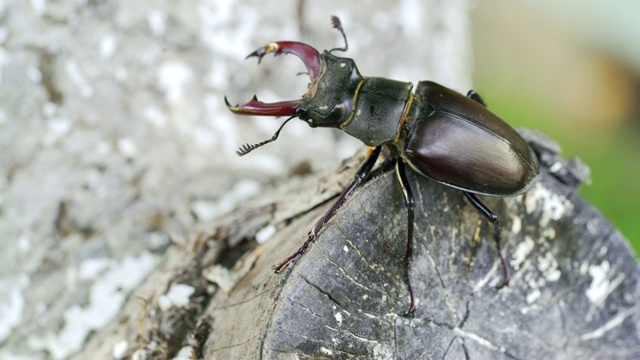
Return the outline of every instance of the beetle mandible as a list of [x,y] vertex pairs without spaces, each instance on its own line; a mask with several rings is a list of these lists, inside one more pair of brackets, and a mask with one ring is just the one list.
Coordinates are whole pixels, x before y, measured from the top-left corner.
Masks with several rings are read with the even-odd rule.
[[357,171],[352,181],[313,227],[303,245],[293,254],[273,267],[278,272],[290,261],[304,253],[321,229],[356,188],[364,182],[378,158],[384,145],[395,155],[395,172],[402,189],[408,215],[405,263],[405,278],[409,293],[410,302],[406,315],[411,317],[416,309],[410,274],[413,244],[414,199],[405,171],[406,165],[418,173],[445,185],[460,189],[473,206],[493,225],[495,242],[503,270],[504,286],[509,282],[510,275],[500,244],[500,223],[496,214],[481,202],[475,194],[504,197],[522,194],[534,184],[539,174],[538,160],[530,147],[514,129],[487,109],[481,97],[471,89],[465,96],[432,81],[419,81],[414,92],[412,83],[377,77],[361,76],[353,59],[332,55],[336,51],[345,51],[349,48],[346,36],[338,17],[332,19],[333,26],[343,35],[344,46],[319,53],[316,49],[304,43],[289,41],[273,42],[251,53],[247,57],[257,57],[259,61],[267,54],[293,54],[300,58],[307,68],[311,83],[307,92],[301,99],[271,103],[260,102],[256,97],[243,105],[231,106],[225,96],[225,103],[233,113],[246,115],[289,116],[270,139],[253,145],[245,144],[237,152],[240,156],[277,139],[281,129],[293,118],[299,118],[312,127],[329,127],[341,129],[370,147],[363,163]]

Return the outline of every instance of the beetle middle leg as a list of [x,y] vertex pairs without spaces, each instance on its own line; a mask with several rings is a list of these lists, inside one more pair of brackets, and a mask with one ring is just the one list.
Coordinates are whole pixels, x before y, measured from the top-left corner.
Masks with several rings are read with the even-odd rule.
[[414,217],[414,200],[410,185],[405,173],[404,164],[400,158],[396,162],[395,171],[402,189],[407,209],[407,239],[405,261],[405,277],[410,297],[410,305],[408,309],[404,314],[405,316],[412,317],[415,311],[415,302],[414,295],[411,283],[410,273],[410,269],[412,261]]
[[363,183],[373,168],[380,154],[382,147],[370,148],[366,158],[356,173],[351,183],[346,187],[338,198],[333,204],[317,222],[310,231],[307,239],[297,251],[277,264],[272,267],[277,272],[279,271],[291,261],[304,253],[310,245],[317,237],[317,235],[322,228],[335,214],[340,207],[345,201],[354,191],[359,186]]
[[509,270],[508,265],[502,253],[501,242],[501,225],[499,220],[496,214],[483,204],[474,194],[464,191],[463,192],[467,198],[476,209],[481,212],[488,221],[492,223],[494,231],[494,238],[496,245],[497,250],[501,263],[503,271],[503,276],[504,282],[498,287],[501,288],[508,285],[511,276]]

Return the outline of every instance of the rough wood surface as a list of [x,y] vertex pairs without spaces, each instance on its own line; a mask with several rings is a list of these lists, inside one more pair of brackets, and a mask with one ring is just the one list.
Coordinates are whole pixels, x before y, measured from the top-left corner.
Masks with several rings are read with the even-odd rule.
[[638,288],[638,265],[625,240],[596,210],[577,195],[574,188],[564,183],[544,169],[539,183],[527,194],[513,198],[484,200],[503,219],[503,236],[507,258],[514,272],[510,286],[497,290],[501,274],[490,232],[480,215],[459,192],[410,173],[410,179],[416,194],[416,250],[412,273],[418,304],[415,318],[409,319],[399,316],[409,304],[403,279],[406,217],[401,191],[392,172],[382,172],[353,196],[327,226],[311,249],[283,274],[272,274],[271,265],[298,247],[313,221],[325,209],[319,208],[293,221],[248,257],[256,260],[252,270],[228,293],[218,292],[205,312],[212,320],[212,334],[204,349],[210,358],[357,358],[520,359],[543,358],[583,359],[630,359],[640,355]]
[[[137,292],[139,298],[131,298],[123,312],[138,315],[126,318],[95,335],[76,358],[107,352],[124,340],[130,345],[126,354],[135,358],[159,359],[190,353],[205,359],[375,358],[388,359],[440,358],[499,359],[557,358],[568,359],[631,359],[640,355],[638,288],[638,265],[626,241],[595,209],[576,194],[575,184],[566,179],[584,178],[584,169],[536,144],[542,158],[553,159],[555,176],[544,167],[540,182],[527,194],[513,198],[483,198],[502,219],[505,253],[514,274],[510,286],[496,290],[502,276],[488,225],[460,192],[411,173],[409,177],[416,195],[416,251],[412,273],[418,304],[415,318],[399,317],[409,303],[403,277],[406,213],[397,179],[384,161],[368,182],[347,201],[306,254],[280,274],[273,273],[271,266],[299,247],[313,223],[350,178],[361,158],[352,158],[337,171],[304,179],[296,178],[261,195],[234,212],[208,225],[202,236],[186,248],[171,249],[166,260]],[[170,292],[171,284],[188,284],[195,289],[187,304],[163,309],[159,298]],[[255,237],[271,227],[276,232],[262,244],[255,243]]]

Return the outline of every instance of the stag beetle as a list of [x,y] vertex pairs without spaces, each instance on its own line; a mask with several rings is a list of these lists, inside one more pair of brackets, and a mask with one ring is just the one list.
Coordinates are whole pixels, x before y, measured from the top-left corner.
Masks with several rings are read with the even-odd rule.
[[510,274],[500,246],[500,223],[497,216],[477,198],[475,194],[504,197],[522,194],[534,184],[539,174],[539,164],[534,152],[514,129],[487,109],[481,97],[472,90],[465,96],[432,81],[420,81],[412,94],[412,83],[377,77],[361,76],[353,59],[332,55],[336,51],[345,51],[349,48],[346,35],[338,18],[333,16],[332,24],[343,36],[344,46],[319,53],[316,49],[304,43],[288,41],[273,42],[251,53],[247,57],[257,57],[259,62],[267,54],[294,54],[304,62],[311,81],[307,93],[297,100],[268,103],[261,102],[255,97],[244,105],[231,106],[225,96],[225,103],[232,112],[244,115],[289,116],[270,139],[253,145],[245,144],[236,152],[241,156],[276,139],[284,125],[293,118],[299,118],[312,127],[329,127],[341,129],[370,147],[363,163],[357,171],[352,181],[310,231],[307,239],[299,249],[274,267],[277,273],[293,259],[303,254],[322,228],[357,187],[364,182],[379,156],[383,146],[387,146],[395,158],[395,172],[402,189],[408,213],[405,265],[405,278],[411,302],[405,315],[410,316],[415,312],[415,303],[410,276],[413,243],[414,199],[405,171],[406,165],[418,173],[445,185],[460,189],[473,206],[493,225],[495,240],[503,271],[504,285],[508,283]]

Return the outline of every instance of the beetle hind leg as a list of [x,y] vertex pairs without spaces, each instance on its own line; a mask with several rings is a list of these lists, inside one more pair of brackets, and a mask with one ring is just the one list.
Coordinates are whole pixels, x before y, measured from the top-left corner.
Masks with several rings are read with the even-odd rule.
[[492,223],[494,231],[494,238],[497,250],[501,263],[503,271],[503,283],[497,287],[501,288],[508,285],[511,277],[508,265],[502,253],[501,240],[501,224],[496,214],[483,204],[474,194],[464,191],[462,191],[471,203],[488,221]]
[[472,89],[468,91],[466,96],[471,99],[484,106],[485,107],[487,107],[487,105],[485,101],[482,98],[475,90]]
[[[503,283],[497,288],[501,288],[508,285],[511,277],[508,265],[503,255],[501,245],[501,224],[496,214],[483,204],[474,194],[464,191],[463,191],[465,195],[476,209],[481,212],[486,219],[493,224],[494,234],[494,238],[497,250],[501,263],[503,271]],[[487,107],[486,103],[480,95],[474,90],[472,89],[468,91],[466,96],[470,99],[480,104],[485,107]]]
[[410,277],[410,270],[412,261],[414,216],[414,200],[410,185],[405,173],[404,165],[401,159],[398,159],[395,168],[398,179],[402,189],[407,209],[407,239],[405,261],[405,278],[410,297],[410,304],[408,309],[403,316],[412,317],[415,311],[415,300]]

